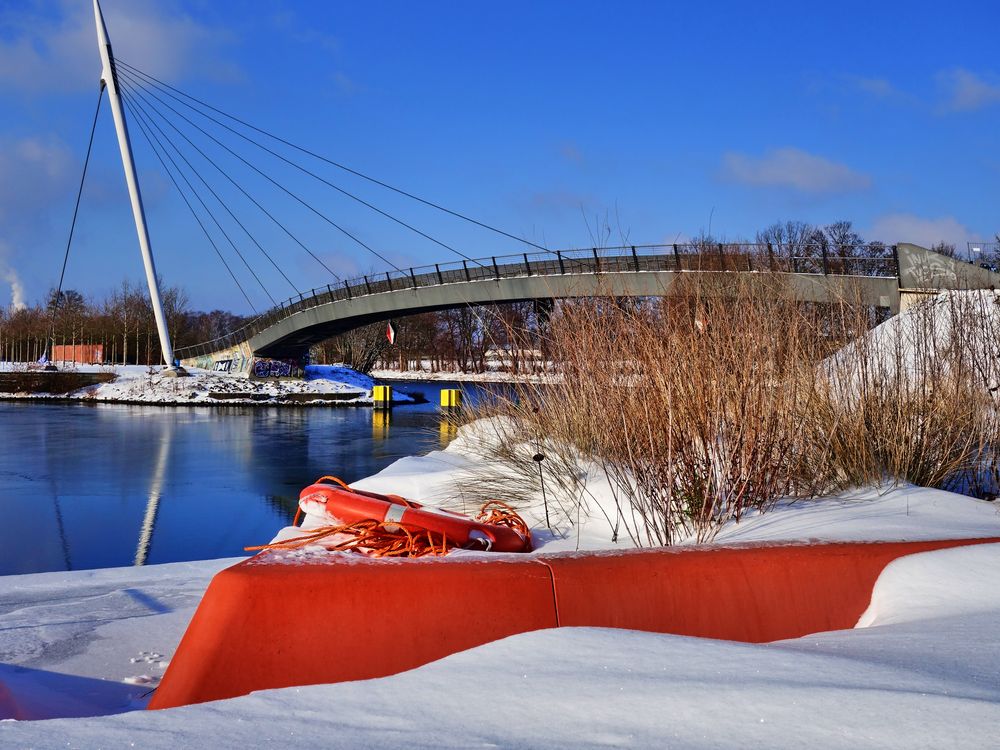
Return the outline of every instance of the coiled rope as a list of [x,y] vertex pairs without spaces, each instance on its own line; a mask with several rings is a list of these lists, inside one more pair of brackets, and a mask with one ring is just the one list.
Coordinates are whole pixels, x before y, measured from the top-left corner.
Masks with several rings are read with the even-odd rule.
[[[434,532],[414,525],[366,519],[347,524],[325,526],[312,529],[300,536],[267,544],[244,547],[249,552],[301,549],[308,546],[319,545],[330,551],[353,552],[376,558],[442,556],[459,547],[456,541],[448,538],[446,534]],[[511,505],[498,500],[490,500],[482,505],[475,518],[477,522],[510,528],[524,538],[530,538],[530,531],[527,524]],[[326,481],[336,484],[351,492],[355,491],[339,478],[332,476],[324,476],[317,480],[316,484]],[[397,495],[387,495],[392,500],[412,508],[414,504]],[[302,511],[300,506],[293,521],[293,526],[298,526]]]

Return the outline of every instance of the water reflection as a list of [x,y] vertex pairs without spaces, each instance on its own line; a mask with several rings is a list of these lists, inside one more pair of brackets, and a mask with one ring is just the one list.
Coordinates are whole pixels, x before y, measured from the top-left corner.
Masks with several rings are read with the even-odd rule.
[[372,409],[372,437],[376,440],[383,440],[388,437],[391,420],[392,410],[388,409]]
[[145,512],[140,531],[139,539],[133,563],[136,567],[146,564],[162,493],[165,473],[170,454],[173,431],[173,421],[167,420],[160,436],[157,457],[150,485]]
[[423,391],[430,403],[383,411],[366,408],[172,408],[102,405],[0,403],[0,418],[4,427],[0,444],[0,574],[149,564],[243,554],[244,545],[264,542],[293,517],[300,489],[321,475],[334,474],[349,482],[378,471],[399,457],[443,448],[456,435],[453,423],[441,417],[436,390],[453,384],[422,384],[397,387]]
[[439,419],[439,444],[442,449],[446,447],[456,436],[458,431],[458,427],[453,416],[446,414],[442,414]]

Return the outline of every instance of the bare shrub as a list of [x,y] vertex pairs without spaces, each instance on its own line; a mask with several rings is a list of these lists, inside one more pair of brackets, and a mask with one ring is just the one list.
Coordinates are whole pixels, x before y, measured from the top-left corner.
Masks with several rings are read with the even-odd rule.
[[[807,308],[790,301],[777,276],[727,277],[693,277],[670,298],[639,304],[607,298],[564,303],[552,319],[547,345],[559,377],[552,385],[521,385],[515,395],[474,414],[498,416],[493,455],[521,478],[517,485],[533,498],[538,494],[537,466],[530,463],[532,444],[545,455],[545,470],[561,491],[553,494],[558,514],[571,519],[587,499],[586,479],[593,464],[608,477],[615,500],[615,517],[608,519],[614,530],[639,545],[665,545],[693,535],[706,540],[728,519],[738,519],[750,508],[764,509],[783,494],[810,494],[814,489],[791,469],[799,465],[815,376],[816,326]],[[478,479],[494,491],[499,481]]]
[[1000,310],[993,292],[952,292],[928,299],[868,333],[861,318],[846,321],[854,341],[825,362],[816,422],[818,432],[828,443],[833,470],[845,484],[859,485],[901,481],[927,486],[988,493],[985,471],[996,470],[997,420],[997,388],[1000,383]]
[[[637,302],[604,298],[562,303],[552,318],[545,346],[553,361],[554,379],[548,384],[519,384],[512,393],[465,413],[467,421],[481,418],[477,443],[492,463],[463,479],[461,495],[471,499],[500,496],[526,505],[540,503],[540,470],[549,489],[544,499],[552,525],[570,528],[582,513],[604,512],[613,537],[628,537],[636,546],[668,545],[683,539],[709,540],[726,521],[738,520],[750,510],[766,511],[781,497],[810,497],[851,486],[905,482],[985,493],[1000,473],[997,394],[1000,383],[1000,310],[992,293],[944,295],[872,329],[882,316],[849,294],[834,304],[794,301],[779,274],[690,274],[680,278],[668,297]],[[614,507],[594,502],[587,484],[596,476],[607,478]]]

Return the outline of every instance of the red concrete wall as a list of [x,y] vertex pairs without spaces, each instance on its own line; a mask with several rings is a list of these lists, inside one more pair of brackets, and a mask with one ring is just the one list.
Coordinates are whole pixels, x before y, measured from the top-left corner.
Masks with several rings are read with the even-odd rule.
[[556,626],[550,573],[545,566],[526,558],[476,562],[425,559],[382,561],[353,556],[331,564],[267,565],[263,555],[218,573],[211,583],[149,707],[162,708],[231,697],[259,689],[372,678],[410,669],[459,651],[522,632]]
[[868,604],[876,578],[888,563],[902,555],[1000,539],[919,542],[757,545],[534,556],[496,555],[489,559],[449,558],[382,561],[348,556],[311,564],[268,563],[267,552],[219,573],[211,583],[148,708],[157,709],[237,696],[261,689],[372,678],[397,673],[509,635],[557,626],[603,626],[752,642],[793,638],[817,631],[852,628]]

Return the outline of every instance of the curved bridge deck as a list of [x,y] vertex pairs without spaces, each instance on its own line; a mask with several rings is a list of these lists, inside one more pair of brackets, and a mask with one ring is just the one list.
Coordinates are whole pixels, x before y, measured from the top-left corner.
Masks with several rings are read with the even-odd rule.
[[467,306],[530,300],[598,296],[642,297],[667,295],[675,280],[683,274],[751,273],[768,272],[782,275],[795,298],[811,301],[829,301],[850,290],[869,304],[899,310],[901,291],[928,292],[946,288],[993,286],[1000,275],[909,245],[900,245],[884,257],[783,256],[763,245],[647,245],[523,254],[428,266],[367,276],[311,290],[287,301],[219,339],[177,350],[185,364],[211,368],[213,360],[239,353],[244,357],[297,357],[322,340],[369,323],[418,313]]

